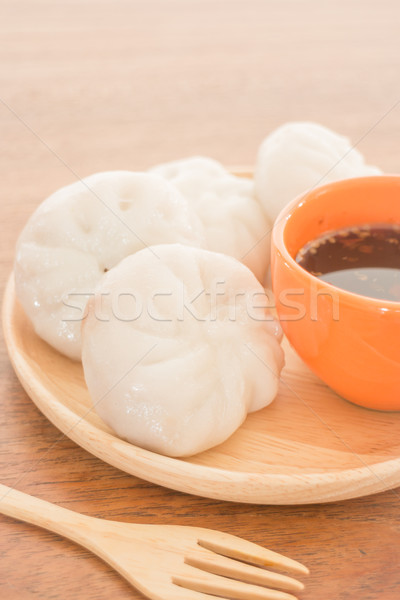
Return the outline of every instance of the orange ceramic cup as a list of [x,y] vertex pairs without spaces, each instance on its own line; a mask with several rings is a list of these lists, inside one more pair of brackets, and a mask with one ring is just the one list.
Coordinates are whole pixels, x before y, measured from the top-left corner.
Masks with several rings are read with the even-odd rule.
[[298,250],[305,244],[325,232],[348,226],[370,223],[400,223],[400,176],[378,176],[345,180],[319,187],[295,200],[281,212],[275,224],[272,236],[272,279],[278,314],[285,334],[296,351],[309,367],[325,382],[340,395],[349,400],[365,407],[383,410],[400,410],[400,303],[373,299],[348,292],[320,280],[299,266],[295,260]]

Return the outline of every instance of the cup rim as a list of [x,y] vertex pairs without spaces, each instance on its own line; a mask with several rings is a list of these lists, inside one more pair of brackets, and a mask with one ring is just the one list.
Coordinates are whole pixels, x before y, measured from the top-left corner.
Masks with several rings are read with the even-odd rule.
[[329,183],[319,186],[317,185],[304,192],[295,198],[280,211],[273,225],[272,232],[272,242],[282,255],[291,268],[295,270],[301,277],[310,280],[311,284],[334,291],[352,304],[368,305],[383,312],[391,311],[400,312],[400,301],[393,301],[373,298],[368,296],[357,294],[336,286],[318,278],[298,264],[287,249],[284,238],[286,226],[293,214],[317,193],[329,192],[333,189],[339,191],[344,188],[346,189],[370,182],[381,183],[385,186],[392,184],[400,185],[400,175],[392,174],[384,174],[350,178]]

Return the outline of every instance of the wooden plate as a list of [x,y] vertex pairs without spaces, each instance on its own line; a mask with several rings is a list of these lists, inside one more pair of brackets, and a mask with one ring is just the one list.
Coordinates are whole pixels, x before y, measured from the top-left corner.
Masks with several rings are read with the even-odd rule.
[[278,396],[272,405],[248,417],[240,429],[226,442],[206,452],[187,459],[174,459],[144,450],[118,438],[91,409],[91,404],[81,365],[66,358],[50,347],[37,336],[16,299],[13,275],[8,282],[3,305],[3,323],[6,342],[15,371],[25,390],[45,416],[66,435],[95,456],[128,473],[169,488],[210,498],[262,504],[300,504],[340,500],[374,493],[400,485],[400,414],[376,412],[357,407],[341,399],[310,372],[286,342],[286,363]]

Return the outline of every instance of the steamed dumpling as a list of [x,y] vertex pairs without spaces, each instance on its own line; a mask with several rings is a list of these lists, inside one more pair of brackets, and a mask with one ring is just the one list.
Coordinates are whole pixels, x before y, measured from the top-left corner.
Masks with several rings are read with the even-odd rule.
[[276,395],[283,361],[280,327],[265,307],[267,303],[263,288],[247,268],[231,257],[201,249],[172,244],[145,249],[125,259],[103,277],[88,305],[88,315],[83,325],[82,359],[85,377],[95,410],[118,435],[139,446],[170,456],[185,456],[195,454],[222,442],[240,426],[248,413],[268,405]]
[[275,220],[279,213],[288,203],[299,195],[314,187],[338,180],[361,176],[382,174],[379,168],[366,164],[362,155],[357,149],[352,148],[350,140],[318,124],[309,122],[291,122],[280,127],[270,134],[263,142],[260,147],[255,172],[255,183],[256,193],[270,219]]
[[119,171],[95,174],[61,189],[49,197],[39,206],[26,225],[18,240],[15,264],[15,276],[17,296],[38,335],[62,353],[74,359],[80,359],[81,353],[80,327],[87,300],[93,294],[94,288],[105,272],[113,267],[127,256],[151,244],[175,242],[186,244],[200,245],[204,243],[202,225],[179,192],[163,178],[151,174]]
[[254,184],[252,180],[231,175],[218,161],[203,157],[193,157],[164,164],[153,168],[153,172],[166,178],[179,190],[197,214],[204,226],[207,249],[232,256],[250,268],[260,281],[264,280],[270,261],[270,223],[255,197]]

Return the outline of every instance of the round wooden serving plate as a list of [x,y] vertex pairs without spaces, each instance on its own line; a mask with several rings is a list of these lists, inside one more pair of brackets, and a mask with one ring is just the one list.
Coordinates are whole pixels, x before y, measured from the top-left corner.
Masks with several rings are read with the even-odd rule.
[[244,424],[225,443],[203,453],[186,459],[169,458],[137,447],[117,437],[91,409],[91,402],[84,378],[81,364],[71,361],[54,350],[37,336],[15,297],[14,279],[11,275],[5,294],[3,308],[3,327],[10,357],[17,375],[27,393],[46,417],[66,435],[95,456],[128,473],[169,488],[210,498],[251,503],[274,504],[298,504],[324,502],[352,498],[385,490],[400,485],[400,414],[376,412],[357,407],[340,398],[312,374],[285,341],[286,366],[283,372],[279,394],[271,406],[248,416]]

